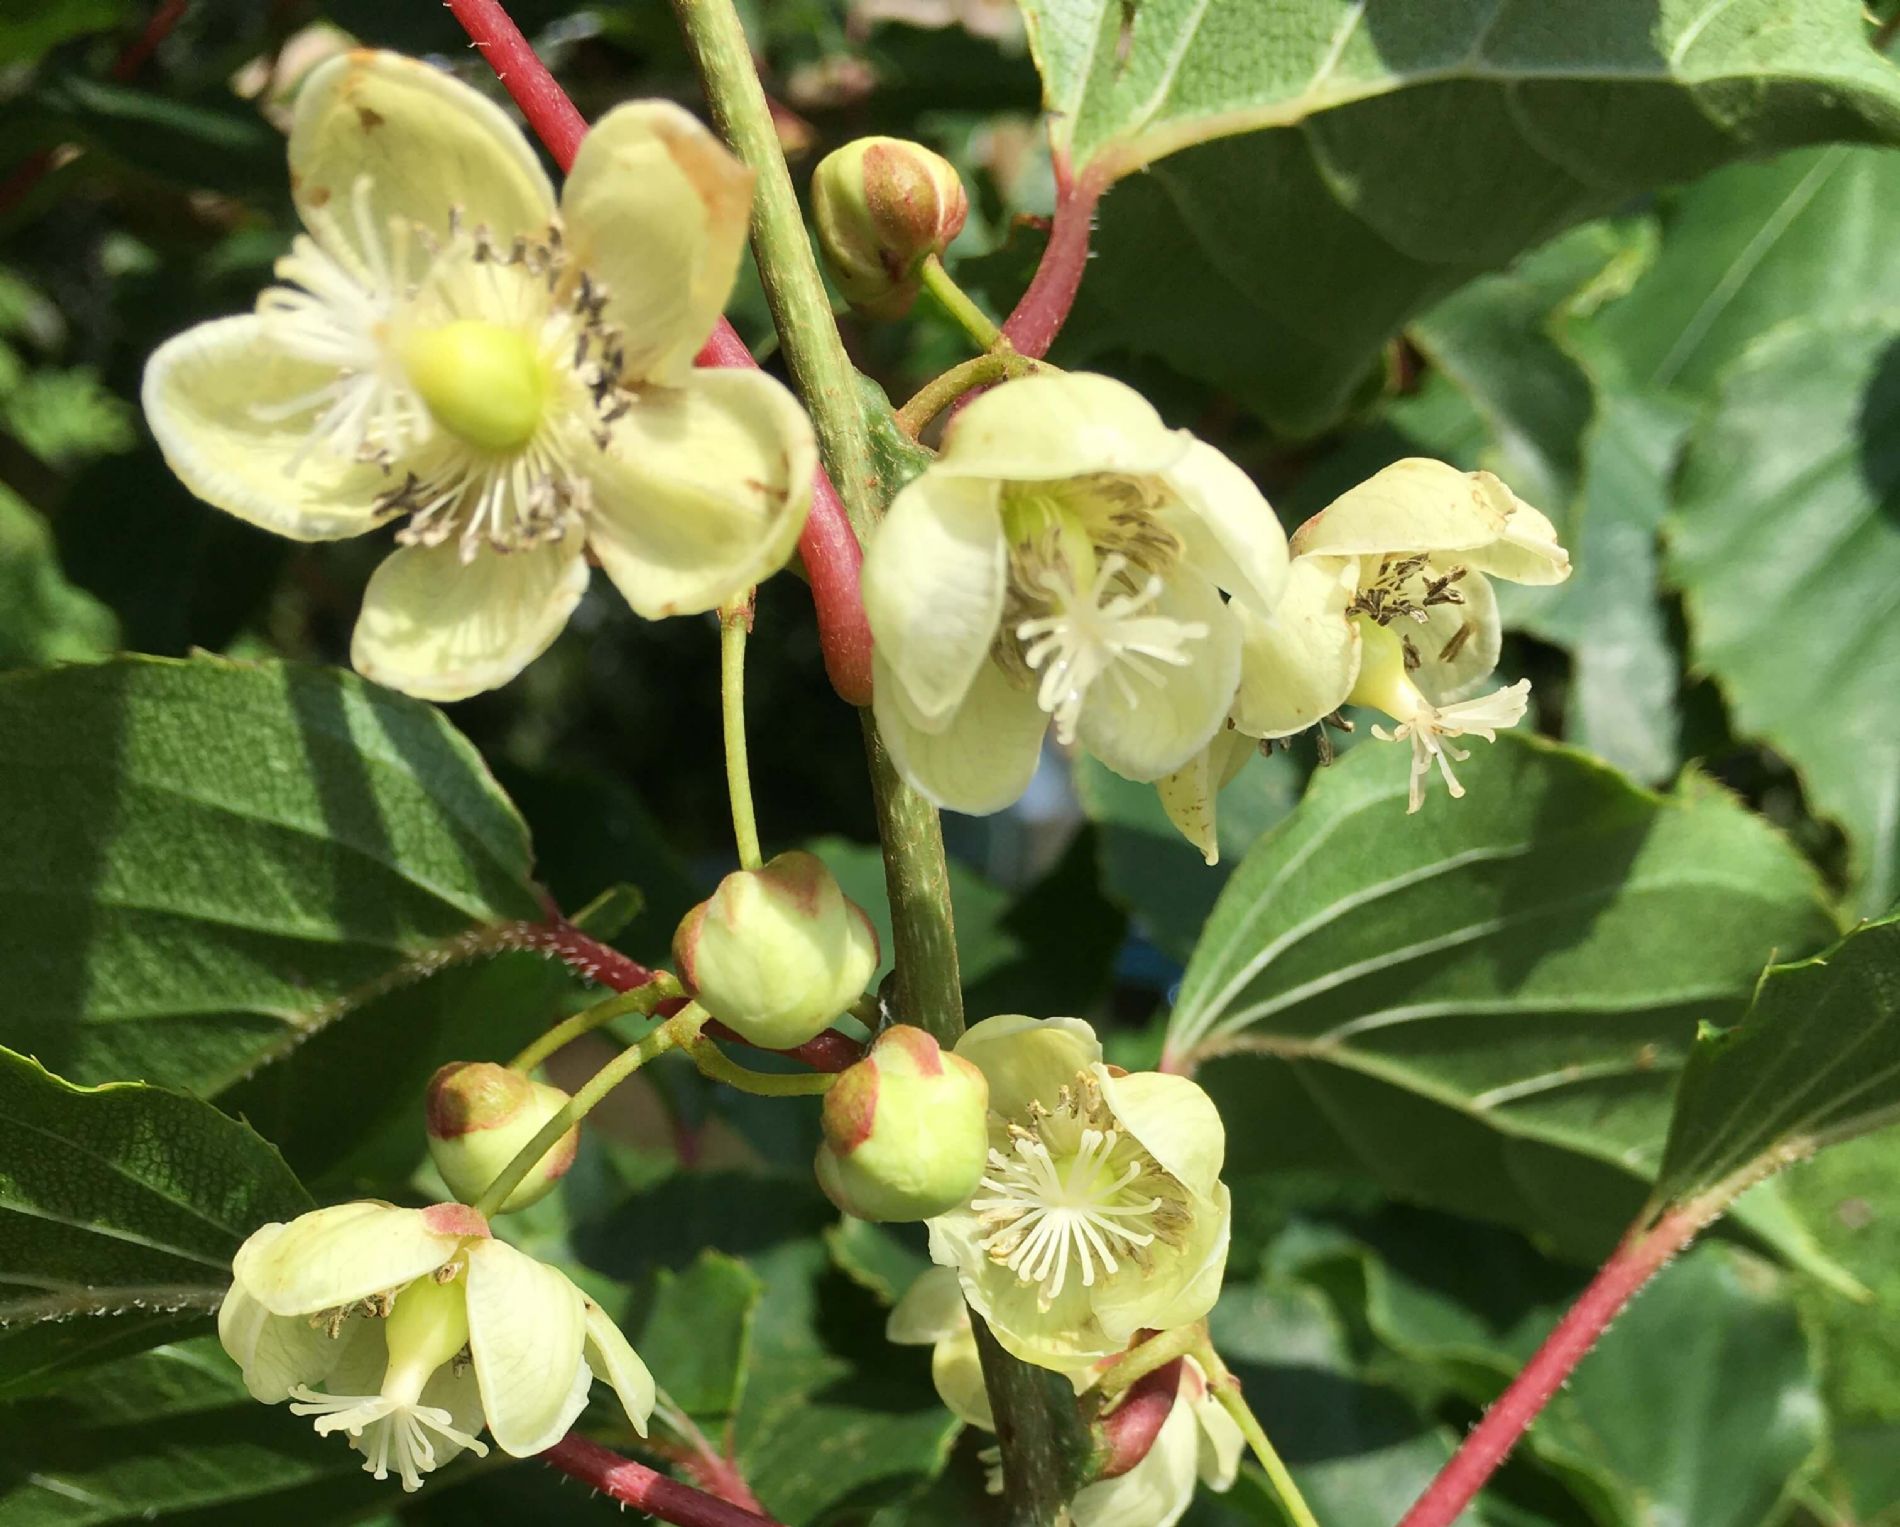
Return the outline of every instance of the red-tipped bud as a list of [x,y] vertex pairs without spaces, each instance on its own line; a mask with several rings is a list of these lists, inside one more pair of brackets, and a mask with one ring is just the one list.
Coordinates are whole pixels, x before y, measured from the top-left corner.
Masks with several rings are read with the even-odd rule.
[[[474,1203],[514,1158],[570,1100],[567,1093],[493,1063],[454,1062],[440,1068],[431,1079],[426,1092],[427,1135],[431,1157],[451,1192],[464,1203]],[[575,1160],[579,1137],[578,1125],[561,1136],[509,1196],[497,1212],[510,1212],[527,1207],[547,1194]]]
[[884,1030],[862,1060],[842,1073],[825,1096],[822,1115],[824,1137],[814,1166],[820,1186],[841,1210],[865,1220],[902,1221],[930,1218],[967,1202],[978,1186],[989,1150],[987,1119],[988,1086],[982,1072],[967,1060],[945,1051],[922,1029],[901,1025]]
[[916,269],[929,255],[942,253],[964,225],[969,205],[956,170],[945,159],[917,144],[887,136],[856,140],[823,159],[814,173],[812,193],[820,242],[840,291],[853,307],[874,318],[895,319],[907,312],[917,293]]
[[777,856],[759,869],[728,874],[710,899],[689,911],[676,932],[673,949],[678,975],[704,1009],[748,1042],[764,1048],[786,1049],[811,1039],[860,998],[880,959],[876,933],[863,910],[847,899],[824,864],[808,852],[794,851]]

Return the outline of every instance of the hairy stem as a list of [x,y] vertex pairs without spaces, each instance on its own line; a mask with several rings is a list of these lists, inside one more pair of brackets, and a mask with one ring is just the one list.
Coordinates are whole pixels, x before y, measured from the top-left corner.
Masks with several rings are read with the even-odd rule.
[[972,1312],[972,1322],[1003,1461],[1005,1504],[1000,1520],[1007,1527],[1048,1527],[1061,1519],[1068,1500],[1093,1475],[1096,1462],[1093,1440],[1080,1423],[1071,1383],[1062,1375],[1018,1361],[1002,1348],[981,1317]]
[[542,1461],[618,1502],[679,1527],[780,1527],[773,1519],[688,1486],[572,1433],[540,1456]]
[[[810,580],[827,672],[838,694],[853,706],[869,704],[871,641],[858,590],[859,546],[832,481],[821,467],[814,478],[811,508],[798,546]],[[568,169],[588,126],[498,0],[445,0],[562,170]],[[697,357],[699,366],[756,367],[756,361],[723,317]]]
[[919,270],[921,284],[976,345],[985,350],[995,346],[1001,338],[1001,330],[957,284],[944,266],[940,257],[933,253],[926,258]]
[[740,604],[721,612],[721,684],[724,751],[730,809],[741,869],[757,870],[763,862],[750,782],[744,704],[744,656],[753,613],[750,597]]
[[1209,1391],[1235,1421],[1267,1476],[1282,1511],[1292,1527],[1318,1527],[1318,1523],[1261,1424],[1245,1400],[1238,1380],[1226,1367],[1209,1340],[1203,1339],[1193,1354],[1207,1376]]
[[1086,172],[1082,178],[1062,184],[1047,245],[1032,282],[1003,326],[1003,334],[1020,353],[1039,358],[1047,352],[1070,312],[1086,266],[1095,207],[1105,187]]
[[1740,1187],[1725,1184],[1662,1214],[1651,1226],[1640,1223],[1625,1238],[1505,1392],[1497,1400],[1401,1522],[1400,1527],[1449,1527],[1461,1514],[1628,1301],[1730,1203]]
[[898,426],[914,440],[934,418],[969,392],[1001,381],[1047,369],[1043,363],[1019,354],[1005,346],[959,364],[929,382],[898,410],[895,416]]

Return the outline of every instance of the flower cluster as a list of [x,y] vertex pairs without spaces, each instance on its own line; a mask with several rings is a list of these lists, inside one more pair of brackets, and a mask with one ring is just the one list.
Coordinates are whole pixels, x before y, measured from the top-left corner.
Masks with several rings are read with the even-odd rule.
[[1420,458],[1401,461],[1344,495],[1286,540],[1268,503],[1238,466],[1184,431],[1170,430],[1133,390],[1101,376],[1039,374],[1004,383],[970,403],[948,428],[940,456],[898,495],[867,553],[863,575],[865,606],[877,642],[874,701],[880,730],[908,781],[941,806],[982,814],[1010,805],[1028,785],[1049,728],[1129,779],[1155,783],[1171,819],[1213,862],[1215,796],[1256,746],[1317,725],[1348,703],[1383,709],[1414,752],[1412,810],[1419,807],[1424,776],[1434,765],[1457,796],[1455,737],[1492,736],[1524,715],[1527,683],[1470,699],[1499,659],[1500,626],[1489,578],[1550,584],[1570,570],[1551,523],[1492,477]]
[[293,196],[304,227],[252,314],[199,324],[153,354],[143,384],[144,411],[172,469],[198,497],[266,529],[303,541],[351,537],[399,521],[398,546],[370,580],[351,650],[364,675],[427,699],[454,700],[505,683],[551,644],[582,597],[596,561],[636,612],[649,618],[711,610],[737,598],[788,559],[805,518],[817,452],[809,423],[790,393],[762,373],[691,367],[731,292],[746,238],[753,177],[691,115],[665,102],[627,103],[606,114],[582,142],[559,202],[524,137],[495,105],[438,70],[396,54],[360,51],[317,68],[298,94],[288,145]]
[[643,1435],[656,1398],[651,1375],[612,1320],[562,1274],[491,1236],[484,1217],[459,1203],[418,1210],[367,1201],[337,1205],[257,1229],[238,1251],[217,1326],[223,1347],[241,1367],[249,1393],[267,1404],[290,1400],[292,1414],[314,1417],[318,1434],[344,1433],[376,1479],[395,1473],[407,1491],[464,1450],[485,1455],[484,1426],[502,1451],[520,1458],[542,1452],[561,1438],[583,1408],[596,1375],[609,1381],[634,1428]]

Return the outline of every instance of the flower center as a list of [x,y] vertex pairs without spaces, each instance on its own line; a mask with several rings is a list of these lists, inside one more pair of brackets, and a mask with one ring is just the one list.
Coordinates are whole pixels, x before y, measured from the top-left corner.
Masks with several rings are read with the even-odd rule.
[[1133,708],[1141,699],[1136,680],[1154,689],[1164,682],[1163,668],[1187,666],[1193,659],[1190,645],[1207,637],[1209,626],[1150,613],[1165,588],[1158,573],[1137,582],[1121,552],[1106,554],[1086,587],[1068,568],[1043,567],[1036,577],[1048,614],[1020,621],[1015,628],[1025,664],[1040,675],[1037,702],[1053,718],[1060,743],[1073,744],[1080,712],[1091,686],[1108,677],[1126,707]]
[[493,451],[515,450],[529,441],[541,423],[548,390],[546,368],[535,346],[519,331],[480,319],[458,319],[441,326],[412,334],[402,343],[401,355],[408,378],[438,424],[465,442]]
[[373,501],[382,517],[409,517],[398,540],[432,547],[455,538],[465,562],[486,546],[506,551],[561,539],[592,507],[587,451],[608,448],[611,427],[632,401],[621,385],[624,358],[619,333],[604,320],[607,293],[566,255],[558,224],[507,245],[451,216],[447,237],[400,217],[379,225],[372,208],[370,177],[358,177],[348,205],[306,210],[311,235],[299,237],[276,270],[284,284],[262,294],[258,309],[278,347],[313,368],[313,386],[281,401],[253,408],[257,418],[304,430],[307,438],[286,466],[293,474],[314,451],[382,466],[389,484]]
[[1061,1294],[1074,1266],[1085,1288],[1120,1271],[1123,1260],[1139,1262],[1156,1238],[1172,1239],[1167,1224],[1171,1195],[1165,1174],[1132,1137],[1114,1126],[1091,1083],[1086,1077],[1055,1113],[1034,1112],[1029,1125],[1010,1125],[1008,1151],[992,1148],[980,1187],[989,1191],[970,1204],[988,1230],[982,1243],[989,1258],[1009,1268],[1023,1283],[1037,1285],[1039,1306],[1046,1311]]

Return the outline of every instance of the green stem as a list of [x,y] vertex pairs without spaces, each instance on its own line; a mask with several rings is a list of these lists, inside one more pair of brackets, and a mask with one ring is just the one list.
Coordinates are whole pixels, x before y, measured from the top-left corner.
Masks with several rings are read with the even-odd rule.
[[1109,1402],[1151,1373],[1180,1357],[1195,1353],[1207,1339],[1205,1325],[1197,1323],[1160,1333],[1135,1347],[1111,1366],[1088,1394],[1097,1398],[1098,1409],[1106,1409]]
[[1193,1355],[1206,1373],[1211,1393],[1238,1425],[1267,1476],[1281,1508],[1292,1527],[1319,1527],[1317,1520],[1302,1496],[1289,1471],[1242,1395],[1240,1384],[1218,1355],[1210,1342],[1204,1338],[1193,1350]]
[[617,994],[558,1023],[539,1036],[508,1063],[508,1069],[525,1074],[572,1041],[629,1013],[648,1017],[660,1002],[683,994],[678,984],[669,974],[661,973],[645,985]]
[[751,602],[749,598],[721,612],[721,683],[725,762],[732,820],[740,864],[744,870],[757,870],[763,862],[750,783],[744,705],[744,657],[751,620]]
[[839,1072],[777,1073],[758,1072],[732,1061],[710,1038],[700,1035],[683,1045],[703,1075],[754,1095],[784,1097],[821,1095],[831,1089]]
[[1002,337],[1001,330],[956,283],[943,265],[940,257],[933,252],[919,268],[922,285],[978,346],[986,351],[995,346]]
[[1097,1463],[1093,1440],[1081,1422],[1071,1382],[1063,1375],[1018,1361],[1003,1349],[982,1318],[972,1311],[972,1325],[986,1387],[994,1413],[1003,1462],[1005,1499],[1001,1520],[1005,1527],[1047,1527],[1064,1519],[1067,1502],[1092,1475]]
[[690,1044],[709,1016],[692,1003],[602,1067],[505,1167],[473,1206],[486,1217],[492,1217],[524,1178],[563,1135],[581,1121],[609,1093],[642,1065],[675,1047]]
[[1016,352],[1006,346],[961,363],[925,384],[896,414],[896,421],[905,434],[915,440],[934,418],[970,391],[1015,377],[1053,368]]
[[878,474],[859,400],[856,376],[838,331],[747,38],[731,0],[671,0],[699,72],[714,117],[729,143],[756,175],[752,223],[753,248],[767,298],[789,367],[811,416],[825,462],[860,541],[866,539],[878,513]]

